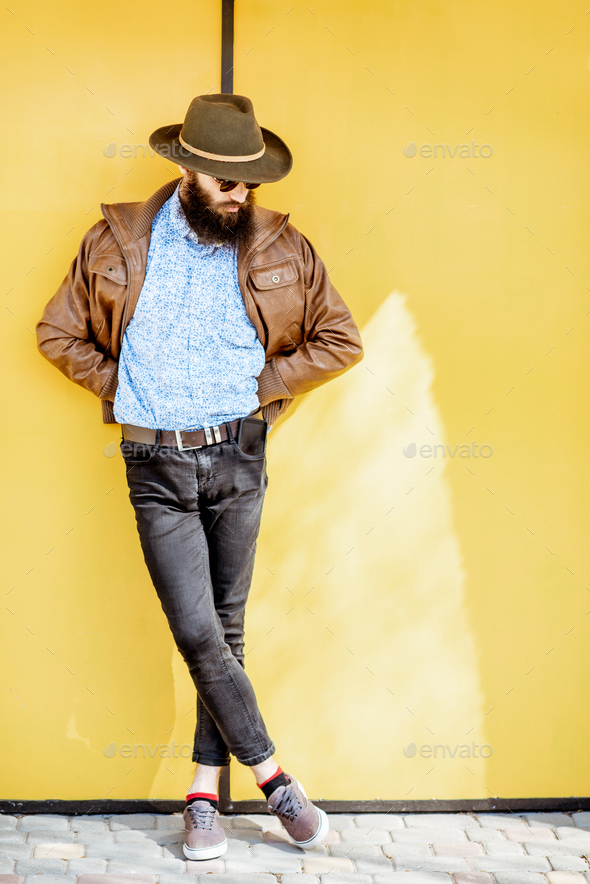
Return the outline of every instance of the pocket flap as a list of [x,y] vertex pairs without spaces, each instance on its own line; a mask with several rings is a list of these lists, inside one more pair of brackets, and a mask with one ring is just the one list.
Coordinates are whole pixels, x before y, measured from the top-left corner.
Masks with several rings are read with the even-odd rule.
[[91,254],[89,258],[89,272],[96,273],[102,275],[118,284],[123,285],[127,285],[127,264],[123,257],[115,255],[101,254],[93,255]]
[[250,268],[250,276],[253,284],[258,290],[276,289],[290,285],[298,279],[299,275],[297,265],[295,261],[285,261],[275,264]]

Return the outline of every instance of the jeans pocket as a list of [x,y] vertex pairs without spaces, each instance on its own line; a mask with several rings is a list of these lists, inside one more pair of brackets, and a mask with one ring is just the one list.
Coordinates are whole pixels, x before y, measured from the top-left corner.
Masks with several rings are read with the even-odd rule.
[[120,448],[121,454],[126,463],[135,465],[149,462],[153,458],[154,446],[123,439],[120,444]]
[[239,457],[245,461],[253,462],[257,462],[265,460],[266,456],[266,450],[260,454],[254,455],[249,455],[245,453],[239,447],[235,439],[231,442],[234,448]]

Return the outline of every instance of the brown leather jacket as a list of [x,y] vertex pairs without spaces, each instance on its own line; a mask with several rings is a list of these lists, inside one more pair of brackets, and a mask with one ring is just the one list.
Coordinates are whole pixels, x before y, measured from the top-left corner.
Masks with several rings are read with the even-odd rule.
[[[289,216],[256,205],[254,234],[249,250],[241,246],[238,252],[238,279],[246,310],[266,353],[266,364],[258,379],[258,396],[265,417],[270,425],[289,407],[294,397],[327,382],[360,361],[363,351],[358,328],[340,295],[331,284],[325,267],[309,241],[288,222]],[[87,232],[65,278],[54,297],[49,301],[36,328],[39,352],[69,378],[101,398],[104,423],[116,423],[112,407],[117,387],[118,360],[125,330],[135,309],[144,281],[152,222],[159,209],[170,198],[180,179],[170,181],[144,202],[101,205],[104,217]]]

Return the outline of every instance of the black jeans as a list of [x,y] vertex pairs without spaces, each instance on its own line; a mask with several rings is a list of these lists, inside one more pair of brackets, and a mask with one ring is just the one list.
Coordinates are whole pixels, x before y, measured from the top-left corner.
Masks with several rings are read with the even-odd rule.
[[197,722],[192,760],[206,765],[227,766],[230,752],[243,764],[253,766],[274,755],[275,748],[268,735],[250,680],[244,670],[244,612],[251,582],[264,497],[268,481],[265,455],[253,458],[242,453],[235,441],[226,441],[190,451],[121,441],[121,452],[126,463],[127,479],[145,561],[177,646],[187,665],[197,690]]

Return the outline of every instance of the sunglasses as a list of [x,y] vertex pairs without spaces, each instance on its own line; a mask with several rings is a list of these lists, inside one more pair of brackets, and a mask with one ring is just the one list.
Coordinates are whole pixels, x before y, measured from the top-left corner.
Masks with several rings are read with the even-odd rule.
[[[229,192],[236,188],[240,182],[221,179],[212,176],[214,181],[219,184],[219,190],[222,192]],[[260,183],[244,183],[246,188],[250,190],[254,189],[260,186]]]

